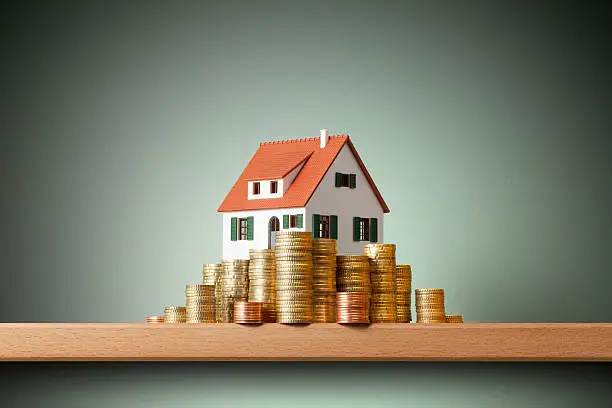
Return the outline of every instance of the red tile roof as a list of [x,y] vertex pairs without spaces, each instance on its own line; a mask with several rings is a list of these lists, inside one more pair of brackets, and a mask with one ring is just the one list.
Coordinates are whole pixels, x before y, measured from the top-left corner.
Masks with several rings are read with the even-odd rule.
[[[218,209],[219,212],[298,207],[304,207],[311,197],[344,145],[348,145],[355,157],[379,201],[385,213],[390,211],[359,156],[348,135],[331,136],[325,148],[320,148],[320,138],[300,139],[261,143],[258,149]],[[248,200],[248,181],[256,180],[279,179],[285,176],[305,161],[306,162],[285,194],[280,198],[260,199]]]

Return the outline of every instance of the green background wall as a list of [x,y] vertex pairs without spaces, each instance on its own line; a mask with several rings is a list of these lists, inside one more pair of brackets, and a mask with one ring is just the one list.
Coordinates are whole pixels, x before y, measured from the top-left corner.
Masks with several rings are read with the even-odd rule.
[[[415,287],[446,287],[449,312],[463,312],[467,321],[499,322],[611,321],[612,204],[610,127],[612,102],[609,14],[601,7],[587,2],[217,2],[21,2],[3,7],[0,16],[0,135],[0,321],[139,321],[170,303],[182,303],[184,285],[199,280],[201,263],[219,261],[221,252],[219,204],[261,141],[317,136],[322,126],[334,133],[349,133],[393,212],[385,217],[385,239],[398,245],[398,262],[413,264]],[[611,396],[600,380],[609,366],[569,365],[309,364],[204,365],[2,365],[2,375],[19,386],[21,402],[99,405],[193,406],[213,399],[219,405],[255,405],[249,397],[266,397],[271,405],[290,406],[297,391],[303,404],[334,400],[337,405],[476,404],[484,406],[571,406],[583,397],[601,403]],[[236,394],[226,381],[249,390]]]

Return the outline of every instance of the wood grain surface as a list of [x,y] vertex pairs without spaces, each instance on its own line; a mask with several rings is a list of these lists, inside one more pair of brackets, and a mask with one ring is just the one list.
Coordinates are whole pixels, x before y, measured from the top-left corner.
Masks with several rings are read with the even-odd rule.
[[377,324],[349,327],[333,324],[316,324],[301,326],[270,324],[259,326],[243,326],[235,324],[198,324],[94,323],[2,323],[0,327],[0,360],[9,361],[207,361],[220,360],[289,361],[293,360],[360,361],[368,360],[441,361],[612,361],[612,323],[591,323],[538,323],[512,324],[503,323],[451,324]]

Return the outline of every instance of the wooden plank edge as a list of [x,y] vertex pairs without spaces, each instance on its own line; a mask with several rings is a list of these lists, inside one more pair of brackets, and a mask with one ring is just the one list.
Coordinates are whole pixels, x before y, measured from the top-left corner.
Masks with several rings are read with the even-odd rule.
[[[265,361],[565,361],[612,361],[612,323],[565,323],[494,323],[421,325],[417,324],[380,324],[367,327],[345,327],[333,324],[298,327],[279,325],[248,327],[237,325],[160,325],[136,323],[31,323],[0,323],[0,360],[7,361]],[[238,352],[244,341],[253,348]]]

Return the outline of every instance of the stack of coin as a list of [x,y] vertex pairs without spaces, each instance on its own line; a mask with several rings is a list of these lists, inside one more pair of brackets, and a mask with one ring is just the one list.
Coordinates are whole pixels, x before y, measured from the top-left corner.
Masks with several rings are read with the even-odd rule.
[[215,285],[192,284],[186,286],[185,292],[186,296],[186,323],[215,323],[215,300],[214,296],[215,292]]
[[202,274],[202,283],[205,285],[215,285],[215,322],[219,323],[222,322],[222,311],[223,307],[222,300],[222,264],[204,264]]
[[360,292],[337,292],[337,323],[346,324],[358,324],[369,323],[368,314],[368,297],[366,293]]
[[222,263],[222,284],[221,319],[223,323],[233,323],[234,305],[234,301],[246,301],[248,298],[248,272],[249,260],[224,260]]
[[[336,278],[337,284],[337,291],[340,292],[362,293],[366,295],[367,311],[369,320],[370,298],[371,294],[370,267],[369,261],[367,255],[337,255],[337,274]],[[338,310],[335,312],[338,314]]]
[[259,324],[263,323],[263,302],[256,302],[236,301],[234,304],[234,322],[241,324]]
[[450,315],[446,315],[445,318],[446,323],[464,323],[463,318],[464,317],[460,314],[454,314]]
[[372,292],[370,304],[370,321],[373,323],[391,323],[396,322],[395,276],[395,270],[396,266],[395,261],[395,244],[368,244],[364,246],[364,252],[370,260],[370,272]]
[[313,271],[312,250],[312,240],[310,232],[294,231],[276,232],[276,259],[277,275],[276,282],[277,304],[277,323],[299,324],[312,323],[312,275]]
[[415,300],[417,316],[417,323],[446,323],[445,310],[444,289],[415,289]]
[[276,265],[275,250],[271,249],[260,249],[262,250],[250,249],[249,278],[249,289],[248,298],[249,302],[259,302],[263,303],[263,322],[268,323],[272,323],[276,322]]
[[411,322],[411,285],[412,277],[410,265],[396,265],[396,321],[399,323],[407,323]]
[[320,238],[312,240],[313,252],[313,323],[334,323],[336,320],[336,271],[337,241],[333,239]]
[[166,306],[164,310],[164,323],[186,323],[186,308],[183,306]]
[[157,315],[153,316],[149,316],[146,318],[146,322],[149,323],[164,323],[164,316],[160,316]]

